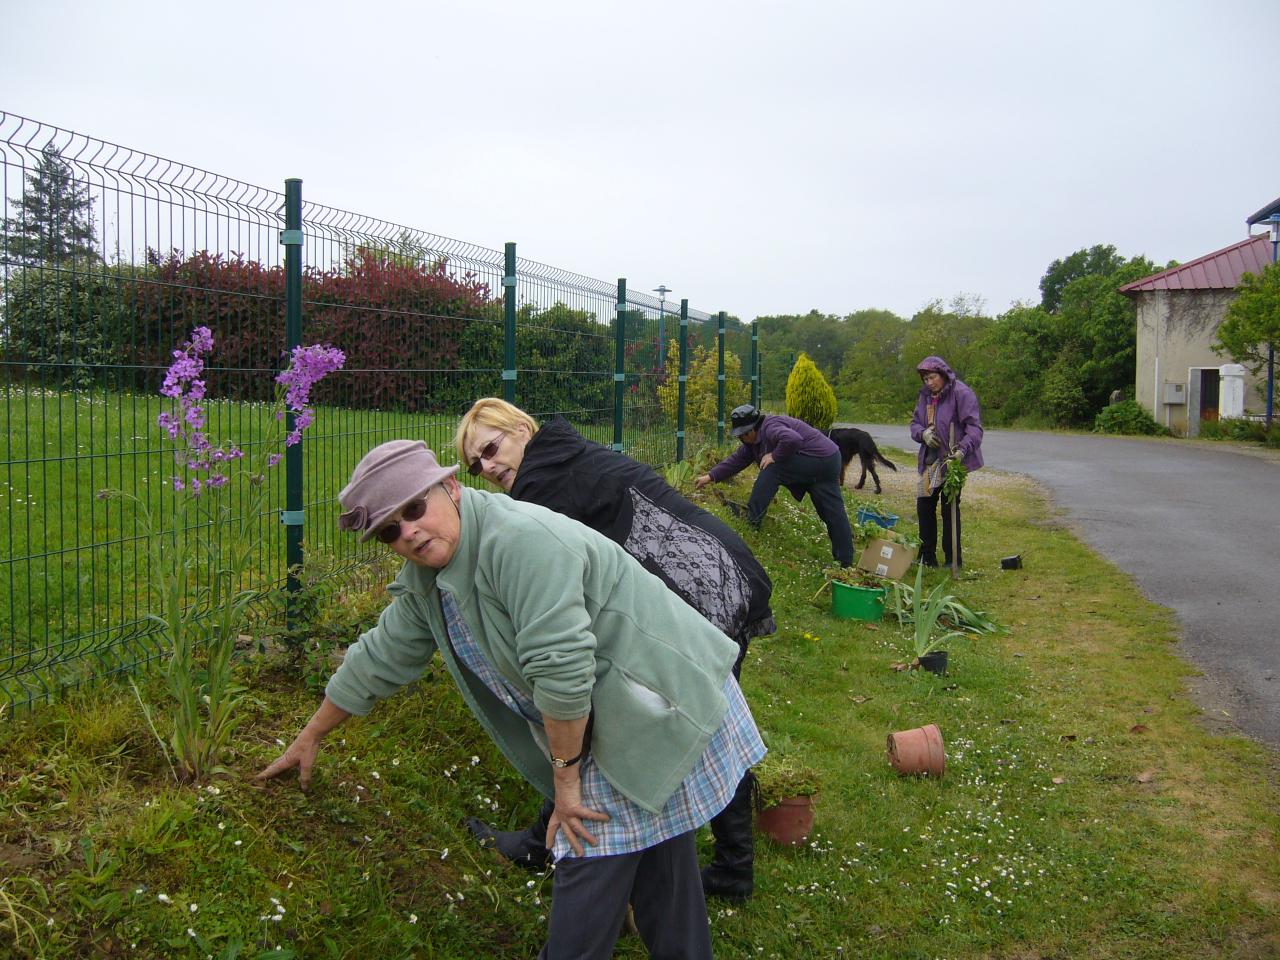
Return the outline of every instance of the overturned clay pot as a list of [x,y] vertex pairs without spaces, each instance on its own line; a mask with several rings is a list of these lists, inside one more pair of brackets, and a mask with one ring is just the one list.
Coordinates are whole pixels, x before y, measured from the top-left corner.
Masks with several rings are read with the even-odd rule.
[[888,759],[895,771],[904,776],[921,775],[940,778],[945,770],[945,752],[943,739],[937,724],[930,724],[920,728],[889,734],[887,738]]

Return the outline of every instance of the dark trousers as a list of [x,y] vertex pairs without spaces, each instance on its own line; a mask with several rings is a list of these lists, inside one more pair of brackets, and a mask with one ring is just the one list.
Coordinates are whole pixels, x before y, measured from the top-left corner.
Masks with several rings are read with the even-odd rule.
[[652,960],[710,960],[712,952],[709,924],[697,860],[694,830],[637,853],[600,857],[564,857],[555,864],[548,940],[539,954],[539,960],[609,960],[621,929],[628,901],[634,908],[636,925]]
[[[941,497],[943,487],[939,486],[930,496],[917,498],[917,509],[920,537],[922,542],[920,560],[927,566],[937,566],[937,544],[938,534],[937,513],[940,505],[942,516],[942,548],[946,566],[952,563],[952,501]],[[960,497],[956,496],[955,505],[955,544],[960,547]],[[956,558],[957,565],[963,565],[962,548]]]
[[826,458],[795,455],[782,463],[774,462],[760,472],[753,486],[747,505],[747,520],[756,526],[762,521],[780,486],[785,485],[808,494],[820,519],[825,524],[835,560],[844,567],[853,564],[852,534],[840,486],[840,455],[838,451]]

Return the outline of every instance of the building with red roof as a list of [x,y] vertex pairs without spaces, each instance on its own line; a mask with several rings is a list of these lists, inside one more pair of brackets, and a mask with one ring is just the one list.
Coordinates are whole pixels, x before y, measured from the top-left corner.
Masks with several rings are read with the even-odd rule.
[[1179,433],[1191,436],[1198,434],[1200,422],[1225,416],[1262,416],[1264,405],[1260,378],[1251,377],[1244,368],[1213,352],[1211,346],[1243,273],[1256,274],[1272,262],[1272,245],[1268,235],[1251,236],[1235,244],[1123,286],[1119,291],[1137,302],[1137,366],[1135,382],[1136,399],[1161,423]]

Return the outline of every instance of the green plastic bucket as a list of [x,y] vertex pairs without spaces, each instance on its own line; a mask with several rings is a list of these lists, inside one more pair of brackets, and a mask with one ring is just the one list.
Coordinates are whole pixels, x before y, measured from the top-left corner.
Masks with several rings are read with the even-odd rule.
[[867,621],[878,621],[882,618],[885,604],[886,588],[861,587],[832,581],[832,612],[837,618]]

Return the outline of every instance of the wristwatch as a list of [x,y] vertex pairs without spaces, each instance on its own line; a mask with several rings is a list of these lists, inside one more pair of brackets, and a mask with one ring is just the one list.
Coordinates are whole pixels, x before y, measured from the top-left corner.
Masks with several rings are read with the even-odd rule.
[[552,756],[551,761],[552,766],[557,769],[561,769],[572,766],[578,763],[582,757],[582,752],[570,759],[564,759]]

